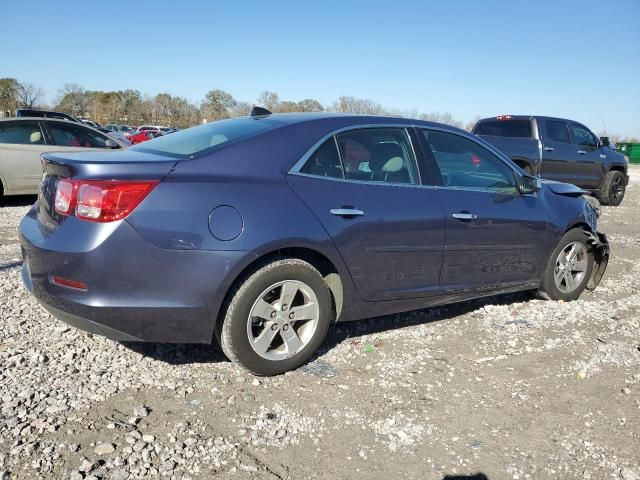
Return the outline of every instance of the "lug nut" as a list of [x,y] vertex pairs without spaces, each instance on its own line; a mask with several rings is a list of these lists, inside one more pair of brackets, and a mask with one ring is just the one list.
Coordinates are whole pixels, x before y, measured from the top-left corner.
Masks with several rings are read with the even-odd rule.
[[276,330],[278,329],[278,325],[277,324],[273,324],[271,327],[271,330]]
[[289,325],[287,324],[286,323],[283,327],[283,330],[286,331],[289,329]]
[[272,311],[270,315],[271,318],[275,318],[277,317],[277,313],[274,311]]
[[289,315],[289,319],[294,319],[295,317],[295,313],[291,312]]
[[282,306],[282,310],[285,311],[289,310],[288,309],[288,305],[287,304],[283,304]]

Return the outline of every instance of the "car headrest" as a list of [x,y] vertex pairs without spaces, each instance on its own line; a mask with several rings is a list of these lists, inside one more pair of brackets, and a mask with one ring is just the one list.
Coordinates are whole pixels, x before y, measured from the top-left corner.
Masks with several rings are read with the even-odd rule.
[[30,136],[30,142],[33,143],[38,143],[41,141],[42,137],[42,135],[40,131],[34,131],[36,132],[32,132]]
[[382,168],[382,172],[387,173],[394,173],[399,171],[403,169],[404,163],[402,157],[393,157],[384,164]]
[[401,170],[403,166],[403,152],[401,147],[395,143],[382,143],[377,145],[370,159],[369,165],[373,172],[395,172]]

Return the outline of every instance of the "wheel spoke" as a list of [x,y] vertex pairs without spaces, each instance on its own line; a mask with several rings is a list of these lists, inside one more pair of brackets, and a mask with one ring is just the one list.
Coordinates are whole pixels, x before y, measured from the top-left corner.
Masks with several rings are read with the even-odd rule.
[[257,352],[262,354],[266,353],[278,331],[271,328],[271,322],[268,323],[259,335],[253,342],[253,347]]
[[272,312],[276,312],[275,307],[262,299],[259,299],[255,305],[252,311],[252,315],[263,319],[270,320],[272,317]]
[[296,331],[292,328],[288,328],[287,330],[282,329],[280,332],[282,338],[287,348],[288,353],[291,354],[297,352],[303,344],[298,335]]
[[316,303],[309,303],[297,307],[291,308],[290,313],[294,315],[294,319],[290,317],[292,321],[306,320],[310,320],[315,319],[318,315],[318,307]]
[[298,291],[299,285],[298,287],[298,282],[290,281],[286,281],[282,286],[280,298],[280,306],[285,304],[290,306],[292,302]]
[[554,272],[554,277],[556,285],[556,286],[560,286],[564,277],[564,273],[562,270],[558,269]]
[[585,272],[587,269],[587,262],[586,258],[581,258],[583,259],[576,260],[576,262],[575,262],[572,270],[575,272]]
[[574,290],[576,286],[576,283],[574,278],[571,272],[567,271],[566,273],[565,271],[565,283],[568,290],[570,292]]
[[573,260],[575,256],[577,253],[576,245],[575,243],[571,245],[571,247],[570,251],[566,253],[565,260],[565,264],[567,260],[569,261]]

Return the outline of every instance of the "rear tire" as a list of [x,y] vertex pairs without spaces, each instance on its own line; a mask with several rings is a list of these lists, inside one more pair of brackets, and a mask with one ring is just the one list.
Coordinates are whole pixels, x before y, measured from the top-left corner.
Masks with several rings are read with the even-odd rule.
[[586,234],[582,229],[577,228],[569,231],[562,237],[549,259],[544,273],[543,282],[539,290],[542,297],[551,300],[573,301],[577,299],[585,289],[591,275],[594,265],[593,256],[590,252]]
[[618,206],[623,200],[626,188],[626,184],[624,175],[621,171],[612,170],[607,173],[604,180],[603,185],[600,191],[599,200],[604,205]]
[[310,358],[323,342],[333,317],[330,291],[322,276],[311,264],[297,258],[283,258],[262,266],[244,280],[233,294],[218,332],[220,347],[228,358],[254,374],[267,376],[280,374],[298,367]]

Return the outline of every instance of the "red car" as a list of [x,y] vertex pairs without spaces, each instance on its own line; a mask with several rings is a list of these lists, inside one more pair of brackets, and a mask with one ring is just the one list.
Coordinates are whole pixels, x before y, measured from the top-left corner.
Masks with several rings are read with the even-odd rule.
[[140,132],[135,134],[134,134],[129,137],[129,142],[130,140],[133,145],[144,142],[163,135],[162,131],[156,130],[144,130]]

